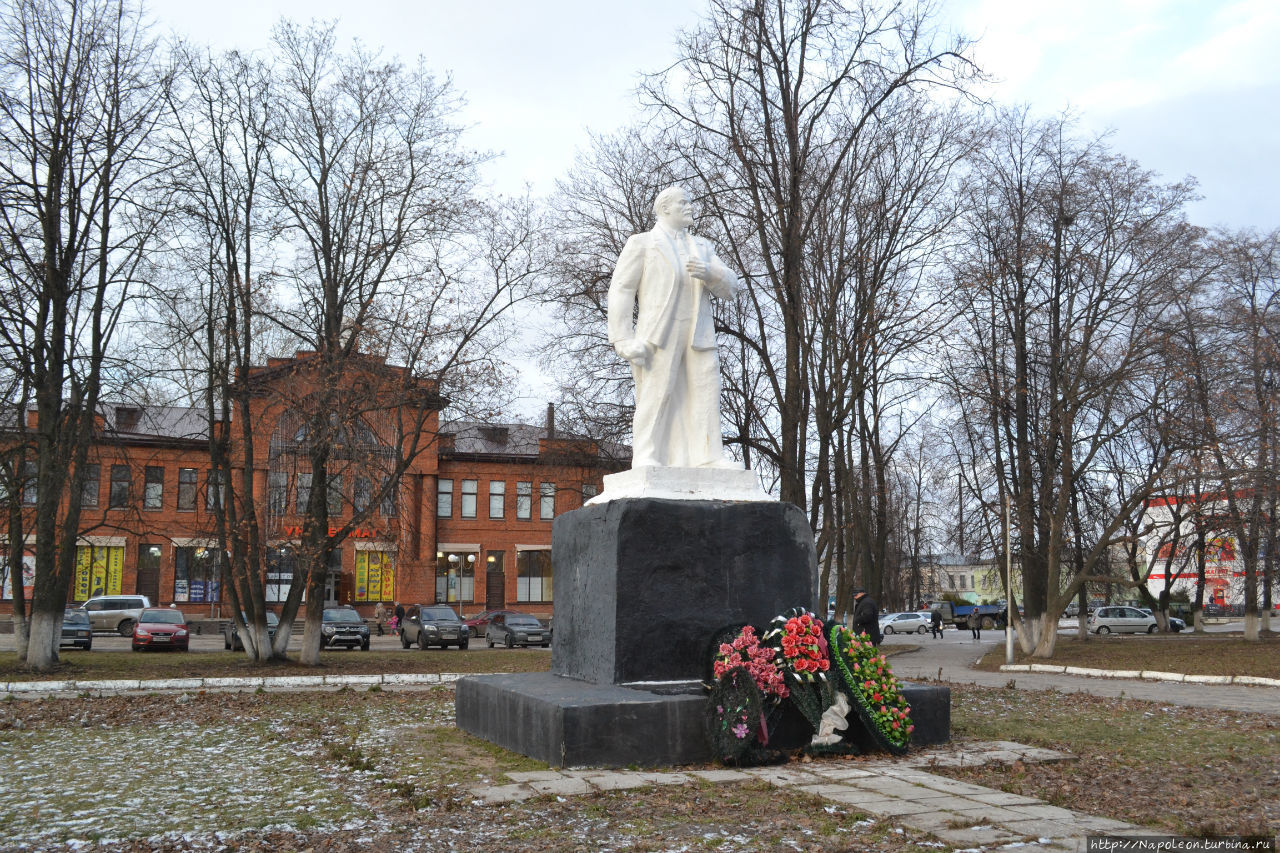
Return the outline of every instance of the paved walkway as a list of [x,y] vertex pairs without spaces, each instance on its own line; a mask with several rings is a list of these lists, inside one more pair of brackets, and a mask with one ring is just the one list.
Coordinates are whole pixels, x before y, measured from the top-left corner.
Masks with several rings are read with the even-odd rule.
[[941,681],[1003,687],[1012,682],[1019,689],[1077,692],[1100,696],[1132,698],[1161,703],[1272,714],[1280,716],[1280,688],[1274,687],[1151,681],[1134,678],[1097,678],[1066,674],[1021,672],[989,672],[973,669],[973,665],[994,647],[1003,647],[1003,635],[995,634],[992,640],[974,641],[967,637],[948,636],[935,640],[927,635],[887,639],[885,646],[908,643],[920,646],[920,650],[893,656],[891,662],[895,673],[906,679],[916,681]]
[[663,771],[564,770],[507,773],[510,784],[471,789],[479,804],[500,804],[544,795],[571,796],[613,790],[704,781],[719,784],[757,779],[791,790],[799,790],[929,833],[950,846],[967,849],[1015,846],[1018,851],[1084,851],[1086,835],[1149,835],[1150,829],[1053,806],[1041,800],[1003,792],[930,773],[928,767],[1070,760],[1064,753],[999,741],[918,750],[903,759],[850,763],[832,761],[764,768]]

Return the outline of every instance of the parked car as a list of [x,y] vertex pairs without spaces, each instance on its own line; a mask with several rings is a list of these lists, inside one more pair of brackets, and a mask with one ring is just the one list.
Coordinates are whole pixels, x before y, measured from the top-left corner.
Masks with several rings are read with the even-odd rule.
[[444,648],[454,644],[461,650],[468,648],[470,635],[468,630],[456,612],[448,605],[414,605],[407,608],[399,631],[402,647],[407,648],[416,643],[420,649],[426,649],[434,644]]
[[551,634],[536,617],[530,614],[518,612],[509,612],[495,615],[486,628],[485,637],[488,647],[493,648],[498,642],[507,647],[538,645],[545,648],[551,644]]
[[352,606],[338,606],[323,609],[321,635],[320,648],[343,646],[353,649],[357,647],[364,651],[368,651],[370,646],[370,631],[361,616]]
[[[1186,629],[1186,623],[1183,619],[1169,615],[1168,620],[1169,630],[1174,633],[1178,633]],[[1154,618],[1154,615],[1149,608],[1137,608],[1142,612]]]
[[175,608],[149,608],[141,611],[132,633],[132,650],[141,651],[148,649],[173,648],[188,652],[190,634],[185,615],[182,611]]
[[1153,633],[1158,629],[1156,621],[1152,615],[1134,607],[1123,606],[1098,607],[1088,619],[1088,629],[1097,634],[1114,633]]
[[[224,638],[224,650],[242,651],[244,647],[242,640],[236,628],[235,621],[231,620],[224,624],[223,628]],[[266,615],[267,628],[269,640],[273,642],[279,622],[278,616],[272,610],[267,610]],[[241,617],[247,621],[247,617],[242,612]]]
[[151,607],[151,603],[146,595],[118,595],[114,596],[99,596],[88,599],[80,608],[88,614],[92,631],[107,631],[118,632],[121,636],[130,637],[143,609]]
[[470,638],[478,638],[483,635],[491,619],[497,614],[502,614],[518,612],[504,609],[495,609],[491,610],[487,610],[463,620],[464,625],[468,628]]
[[898,633],[916,633],[923,634],[930,631],[930,615],[916,612],[901,612],[882,615],[879,620],[880,632],[886,635]]
[[92,630],[90,621],[87,614],[82,610],[69,608],[65,610],[61,631],[60,646],[71,646],[88,651],[92,649]]

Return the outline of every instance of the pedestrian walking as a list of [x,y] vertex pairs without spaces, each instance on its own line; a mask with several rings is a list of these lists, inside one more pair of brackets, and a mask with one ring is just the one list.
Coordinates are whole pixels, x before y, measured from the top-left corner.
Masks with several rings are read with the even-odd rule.
[[981,635],[982,620],[976,608],[969,613],[968,624],[971,631],[971,637],[975,640],[981,640]]
[[384,624],[386,617],[386,608],[382,602],[378,602],[374,610],[373,614],[376,625],[377,633],[380,637],[384,635]]
[[936,639],[941,637],[943,629],[940,609],[934,608],[931,613],[930,619],[932,636]]
[[866,634],[874,645],[878,646],[882,638],[879,629],[879,614],[878,604],[867,593],[865,589],[858,588],[854,594],[855,607],[853,616],[854,617],[854,634]]

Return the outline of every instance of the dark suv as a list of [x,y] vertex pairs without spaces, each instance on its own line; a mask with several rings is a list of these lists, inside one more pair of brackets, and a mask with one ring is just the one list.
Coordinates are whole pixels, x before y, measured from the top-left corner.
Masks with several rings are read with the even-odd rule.
[[[242,639],[238,631],[234,620],[229,620],[223,624],[224,650],[241,651],[245,648]],[[279,623],[279,618],[272,610],[266,610],[266,623],[268,635],[268,641],[273,643]],[[242,610],[241,616],[243,620],[248,621]]]
[[455,611],[446,605],[416,605],[408,607],[400,627],[400,636],[402,647],[408,649],[415,641],[421,650],[436,644],[442,648],[454,644],[460,649],[467,649],[469,640],[469,631]]
[[364,651],[368,651],[370,646],[370,631],[357,611],[350,606],[324,608],[321,636],[321,648],[341,646],[352,648],[359,647]]

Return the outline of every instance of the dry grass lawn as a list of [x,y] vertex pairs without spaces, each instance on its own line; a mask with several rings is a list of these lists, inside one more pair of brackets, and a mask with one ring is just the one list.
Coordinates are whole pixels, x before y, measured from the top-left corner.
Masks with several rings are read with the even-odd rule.
[[[1083,641],[1075,637],[1060,636],[1052,659],[1034,658],[1024,654],[1015,644],[1015,663],[1037,663],[1119,670],[1147,670],[1208,675],[1245,675],[1280,679],[1280,634],[1270,632],[1257,642],[1246,641],[1238,636],[1226,635],[1163,634],[1126,636],[1091,636]],[[977,668],[996,672],[1005,661],[1005,651],[1002,644],[986,654]]]

